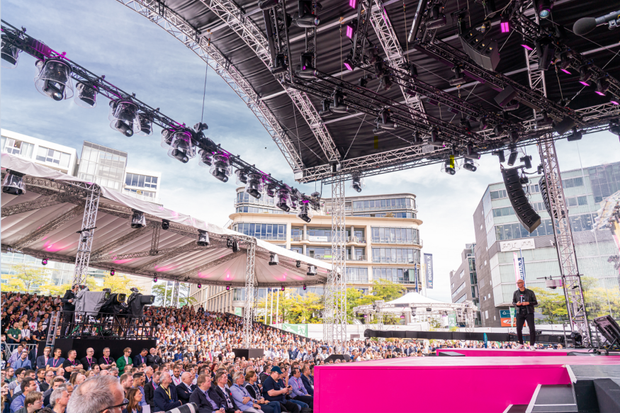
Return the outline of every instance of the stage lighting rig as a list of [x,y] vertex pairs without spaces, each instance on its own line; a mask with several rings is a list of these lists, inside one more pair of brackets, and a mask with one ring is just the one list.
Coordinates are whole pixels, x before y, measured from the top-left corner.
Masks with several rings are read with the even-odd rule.
[[304,0],[298,0],[298,17],[293,20],[296,25],[301,28],[314,28],[320,24],[320,19],[317,13],[322,9],[321,3],[316,1]]
[[143,112],[138,112],[136,120],[134,123],[134,132],[138,134],[143,136],[147,136],[152,134],[152,127],[153,119],[151,115],[147,113]]
[[531,164],[532,158],[531,154],[530,156],[525,156],[520,158],[520,161],[524,163],[525,170],[526,169],[531,169],[532,167],[532,162]]
[[464,160],[463,167],[464,169],[469,171],[474,172],[477,170],[477,167],[475,163],[472,159],[469,159],[465,158]]
[[499,162],[501,163],[505,162],[505,159],[504,150],[500,149],[501,150],[493,151],[491,155],[498,156]]
[[231,173],[230,158],[228,154],[221,152],[219,152],[213,155],[213,164],[210,171],[213,176],[219,180],[223,182],[227,182]]
[[109,120],[111,121],[110,126],[123,134],[127,137],[133,136],[134,121],[136,121],[138,106],[130,100],[116,100],[110,102],[110,108]]
[[361,176],[362,175],[358,172],[359,173],[353,173],[352,175],[352,179],[351,186],[356,192],[361,193],[363,189],[363,184]]
[[213,163],[213,154],[210,150],[204,149],[200,149],[199,152],[200,158],[199,165],[205,167],[211,167]]
[[161,223],[161,228],[164,230],[168,230],[170,227],[170,222],[171,221],[163,219]]
[[167,154],[172,158],[176,159],[183,163],[187,163],[190,159],[194,157],[196,153],[196,148],[192,140],[192,132],[186,128],[180,128],[176,129],[162,129],[162,145],[164,148],[169,147]]
[[333,115],[334,114],[331,110],[331,105],[332,101],[329,99],[323,99],[322,104],[322,109],[323,110],[319,111],[319,115],[323,118],[327,118]]
[[73,89],[71,75],[71,66],[63,60],[64,55],[57,58],[52,58],[45,60],[39,60],[35,63],[40,72],[35,79],[35,86],[38,91],[43,94],[50,97],[56,101],[60,101],[64,99],[70,99],[73,95]]
[[602,78],[598,78],[596,82],[596,89],[595,93],[596,93],[601,96],[605,96],[609,88],[609,85],[608,81]]
[[21,195],[26,193],[25,186],[23,182],[23,178],[24,174],[9,170],[8,169],[2,184],[2,192],[12,195]]
[[275,206],[285,212],[289,212],[291,208],[290,209],[289,202],[289,198],[290,194],[288,189],[283,187],[279,189],[278,194],[278,199]]
[[198,234],[197,245],[205,247],[209,246],[210,244],[209,236],[207,231],[203,230],[198,230]]
[[132,215],[130,225],[131,223],[131,228],[135,228],[134,229],[146,227],[147,223],[146,222],[146,218],[144,212],[136,210],[132,210]]
[[271,266],[275,266],[279,264],[279,259],[277,254],[272,252],[271,254],[270,252],[270,259],[268,264]]
[[466,83],[462,70],[460,66],[455,66],[451,69],[454,73],[453,77],[449,79],[449,84],[452,86],[460,86]]
[[512,166],[514,165],[516,161],[518,156],[518,152],[515,146],[514,145],[510,147],[511,152],[508,158],[507,164],[508,166]]
[[398,125],[391,120],[389,109],[386,108],[381,111],[376,121],[376,127],[373,131],[374,134],[381,134],[388,130],[392,130],[396,129]]
[[481,157],[480,153],[476,152],[476,150],[473,146],[472,144],[468,144],[466,150],[464,157],[471,160],[479,160]]
[[237,184],[242,185],[240,184],[246,185],[248,182],[248,173],[246,170],[242,169],[237,169],[239,170],[235,171],[235,175],[237,176]]
[[575,127],[573,127],[572,132],[567,138],[567,141],[574,141],[581,140],[582,138],[582,132],[580,131]]
[[13,68],[17,67],[19,59],[19,53],[22,51],[17,47],[9,43],[4,40],[4,37],[2,37],[1,53],[2,63],[2,68]]
[[535,8],[537,13],[541,19],[546,19],[550,17],[553,6],[554,1],[550,0],[534,0]]
[[251,196],[257,199],[261,199],[261,193],[263,190],[263,176],[257,173],[253,173],[248,176],[247,185],[246,183],[245,192]]
[[312,265],[308,265],[308,270],[306,275],[309,276],[315,276],[317,275],[317,271],[316,266]]
[[455,175],[456,173],[456,166],[455,157],[454,155],[450,155],[448,159],[445,161],[444,166],[444,172],[448,173],[450,175]]
[[83,107],[88,108],[96,106],[97,91],[97,87],[96,85],[84,82],[78,82],[76,85],[76,89],[77,93],[74,100],[77,105]]
[[330,109],[333,113],[341,114],[348,113],[348,108],[346,104],[344,102],[344,97],[345,97],[342,91],[337,89],[334,91],[333,98],[333,104]]
[[299,78],[306,79],[313,79],[317,76],[317,72],[314,67],[314,53],[307,51],[302,53],[300,57],[300,65],[296,73]]
[[426,29],[437,29],[442,27],[446,25],[446,19],[445,10],[443,4],[439,3],[432,6],[429,18],[426,22]]

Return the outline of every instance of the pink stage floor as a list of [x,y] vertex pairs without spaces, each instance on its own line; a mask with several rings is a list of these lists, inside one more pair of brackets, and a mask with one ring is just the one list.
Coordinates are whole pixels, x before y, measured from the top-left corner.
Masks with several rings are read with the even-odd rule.
[[341,364],[315,367],[315,394],[314,407],[316,413],[394,413],[471,412],[480,413],[493,412],[501,413],[511,404],[528,404],[538,384],[571,384],[566,365],[620,365],[620,357],[578,357],[561,355],[548,358],[546,352],[528,352],[528,357],[505,357],[501,354],[495,357],[415,357]]
[[525,357],[556,356],[566,356],[568,352],[580,352],[587,353],[587,350],[576,350],[572,349],[566,350],[567,349],[559,350],[535,350],[535,351],[524,349],[471,349],[466,348],[460,349],[451,349],[447,348],[445,349],[437,349],[436,351],[437,355],[442,352],[454,352],[462,354],[469,357]]

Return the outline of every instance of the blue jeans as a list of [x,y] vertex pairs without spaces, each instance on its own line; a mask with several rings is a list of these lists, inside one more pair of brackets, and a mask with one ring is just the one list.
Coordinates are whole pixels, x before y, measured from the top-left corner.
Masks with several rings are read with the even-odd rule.
[[292,398],[288,400],[300,406],[300,411],[303,408],[309,408],[309,406],[308,404],[298,400]]

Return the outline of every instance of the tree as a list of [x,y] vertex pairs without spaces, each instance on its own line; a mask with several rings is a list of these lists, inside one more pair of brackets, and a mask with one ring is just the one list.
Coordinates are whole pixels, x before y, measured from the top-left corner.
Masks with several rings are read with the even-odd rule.
[[8,280],[7,286],[2,285],[2,291],[18,291],[26,293],[37,293],[41,291],[41,287],[49,282],[50,277],[49,270],[40,267],[32,266],[23,263],[10,266],[10,273],[2,277]]
[[543,316],[543,321],[550,324],[556,324],[561,323],[566,320],[568,316],[565,298],[563,293],[554,292],[538,287],[532,287],[531,289],[536,295],[538,304],[537,309]]
[[[152,293],[155,297],[154,305],[159,306],[172,306],[172,297],[174,289],[174,282],[162,281],[163,282],[155,283],[152,287]],[[195,298],[189,296],[189,284],[181,282],[179,290],[179,307],[187,305],[193,305],[197,302]]]

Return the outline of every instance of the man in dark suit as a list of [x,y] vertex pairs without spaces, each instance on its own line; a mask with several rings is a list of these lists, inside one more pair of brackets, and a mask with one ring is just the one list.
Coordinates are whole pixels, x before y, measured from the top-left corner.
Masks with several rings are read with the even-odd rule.
[[217,405],[223,407],[226,413],[241,413],[241,412],[236,405],[232,396],[229,390],[225,387],[228,380],[228,375],[225,371],[221,371],[216,374],[215,383],[210,394]]
[[162,358],[157,355],[157,351],[155,348],[151,348],[148,355],[147,356],[147,366],[159,365],[162,364]]
[[155,412],[163,411],[167,411],[177,407],[181,406],[181,402],[178,399],[176,388],[172,383],[171,375],[167,372],[164,372],[160,377],[159,387],[155,390],[154,395]]
[[212,398],[212,390],[211,386],[212,382],[211,377],[207,375],[201,374],[197,379],[197,388],[192,393],[189,399],[190,402],[195,403],[198,408],[198,413],[224,413],[225,409],[220,407]]
[[137,368],[141,367],[143,364],[147,364],[147,358],[148,350],[145,348],[143,348],[140,354],[136,355],[133,359],[133,365]]
[[44,354],[41,356],[37,357],[36,362],[36,367],[39,369],[43,368],[44,369],[46,368],[47,362],[50,357],[51,349],[51,348],[46,346],[44,349]]
[[192,375],[188,372],[184,372],[181,377],[181,382],[176,388],[178,397],[180,401],[184,404],[189,403],[190,396],[196,388],[196,385],[192,385]]
[[[75,310],[75,302],[76,294],[79,288],[77,284],[73,286],[71,290],[67,290],[61,300],[63,304],[62,323],[61,335],[69,335],[71,332],[71,326],[73,318],[73,313]],[[69,327],[67,332],[67,327]]]
[[154,395],[155,391],[158,387],[158,382],[160,378],[161,373],[158,371],[152,375],[152,380],[145,384],[144,388],[145,394],[145,400],[151,407],[151,411],[155,413],[154,407],[155,409]]

